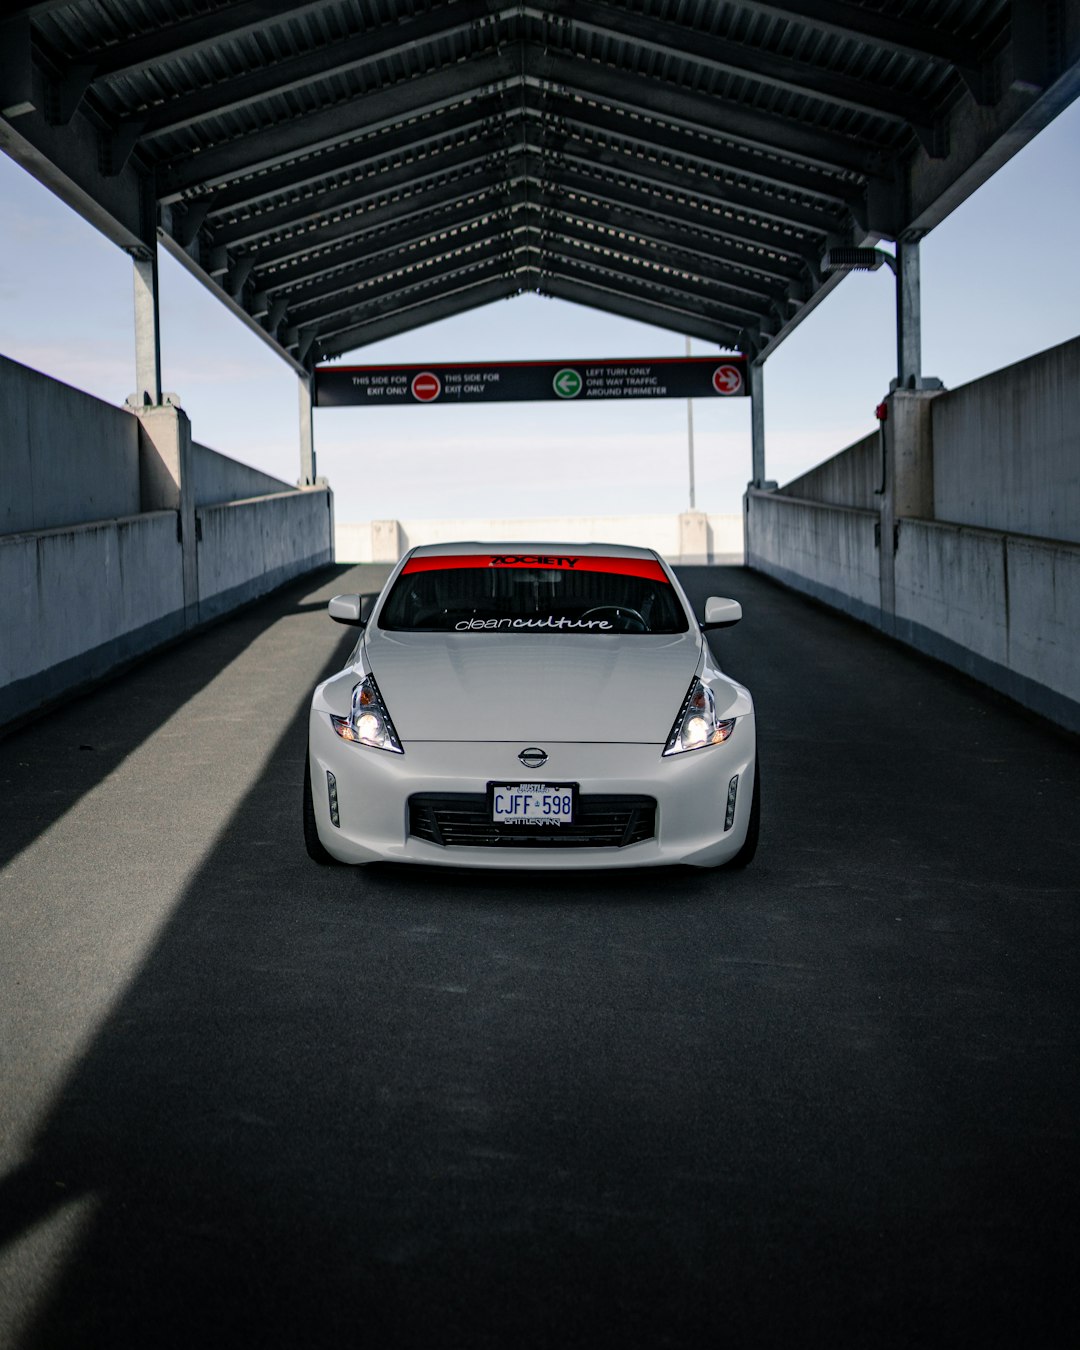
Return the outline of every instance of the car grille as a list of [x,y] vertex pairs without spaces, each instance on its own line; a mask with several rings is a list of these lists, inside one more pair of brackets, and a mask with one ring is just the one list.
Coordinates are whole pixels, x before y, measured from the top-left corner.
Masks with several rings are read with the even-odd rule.
[[577,798],[574,823],[555,827],[496,824],[491,821],[487,794],[428,793],[409,797],[409,828],[412,836],[443,846],[534,848],[601,847],[619,848],[654,837],[656,802],[651,797],[624,795],[590,795]]

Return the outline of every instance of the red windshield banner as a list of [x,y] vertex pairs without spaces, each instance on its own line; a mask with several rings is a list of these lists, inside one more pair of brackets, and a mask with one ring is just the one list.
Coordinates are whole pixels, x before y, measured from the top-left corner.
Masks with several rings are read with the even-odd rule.
[[601,573],[633,576],[668,584],[668,578],[659,563],[647,559],[576,555],[553,552],[540,554],[515,553],[474,555],[429,555],[412,557],[403,568],[403,574],[456,569],[511,569],[522,568]]

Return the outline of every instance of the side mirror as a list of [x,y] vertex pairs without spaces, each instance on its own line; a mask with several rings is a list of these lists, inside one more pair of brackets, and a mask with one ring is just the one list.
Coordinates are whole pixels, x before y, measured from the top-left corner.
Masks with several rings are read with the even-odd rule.
[[337,622],[351,626],[364,627],[364,621],[361,616],[361,597],[355,594],[334,596],[328,603],[328,612],[330,617]]
[[742,608],[740,602],[727,598],[714,597],[706,599],[704,614],[704,620],[701,624],[702,630],[708,630],[729,627],[739,622],[742,617]]

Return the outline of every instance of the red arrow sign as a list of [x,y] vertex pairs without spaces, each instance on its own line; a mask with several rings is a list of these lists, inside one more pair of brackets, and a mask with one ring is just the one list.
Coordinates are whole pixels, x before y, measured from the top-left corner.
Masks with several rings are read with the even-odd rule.
[[441,383],[436,375],[430,372],[421,372],[414,377],[411,386],[411,392],[418,401],[427,402],[435,400],[441,392]]
[[720,365],[712,374],[712,385],[718,394],[727,396],[737,394],[741,390],[743,379],[741,370],[733,365]]

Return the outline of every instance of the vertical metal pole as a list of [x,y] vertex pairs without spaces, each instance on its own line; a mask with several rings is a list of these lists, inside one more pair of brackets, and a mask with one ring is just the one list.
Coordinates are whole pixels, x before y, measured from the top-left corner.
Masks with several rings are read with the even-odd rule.
[[157,252],[156,245],[132,254],[133,266],[136,373],[136,402],[141,406],[161,406],[162,392]]
[[761,488],[765,481],[765,440],[763,374],[763,364],[751,360],[748,368],[751,409],[752,460],[752,485],[757,488]]
[[298,379],[299,407],[300,473],[299,486],[314,486],[316,475],[316,462],[313,432],[313,375],[309,372]]
[[[692,399],[687,399],[688,436],[689,484],[689,510],[693,512],[696,508],[695,479],[695,463],[694,440],[693,411]],[[687,357],[691,357],[691,337],[685,337],[685,353]]]
[[910,241],[902,239],[897,241],[897,343],[898,387],[902,389],[916,389],[920,387],[921,375],[921,317],[919,244],[917,240]]

